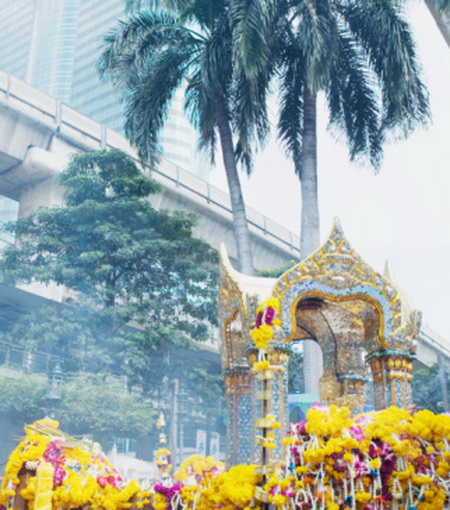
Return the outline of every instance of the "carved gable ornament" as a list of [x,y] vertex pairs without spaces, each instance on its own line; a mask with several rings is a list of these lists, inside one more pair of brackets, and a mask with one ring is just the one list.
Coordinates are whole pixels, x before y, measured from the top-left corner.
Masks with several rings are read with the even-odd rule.
[[358,298],[369,303],[380,312],[380,326],[377,337],[372,339],[372,345],[367,345],[367,350],[380,349],[399,349],[413,352],[415,348],[414,342],[420,326],[420,312],[410,311],[407,306],[402,306],[402,299],[399,292],[393,285],[388,276],[383,276],[371,268],[355,251],[346,238],[337,219],[329,237],[322,247],[279,278],[274,289],[274,295],[279,298],[282,305],[282,322],[286,341],[296,340],[295,310],[299,301],[306,296],[326,296],[331,300],[342,301]]

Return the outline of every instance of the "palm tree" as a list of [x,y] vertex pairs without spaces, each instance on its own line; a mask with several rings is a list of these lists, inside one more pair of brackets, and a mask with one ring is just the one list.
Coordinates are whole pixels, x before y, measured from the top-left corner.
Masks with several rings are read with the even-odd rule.
[[[317,94],[323,92],[327,101],[331,129],[345,133],[351,160],[368,159],[376,170],[380,167],[384,142],[388,134],[405,136],[418,124],[425,123],[429,117],[427,92],[420,78],[414,45],[409,26],[403,18],[397,0],[233,0],[232,19],[234,35],[234,53],[237,64],[249,77],[266,72],[272,76],[275,68],[280,100],[278,134],[294,164],[301,183],[301,251],[303,259],[319,247],[319,221],[317,165]],[[305,347],[305,391],[317,393],[321,370],[319,348],[309,342]]]
[[351,160],[368,160],[378,170],[382,161],[383,145],[389,133],[395,137],[408,135],[417,124],[425,124],[429,117],[427,90],[421,80],[410,28],[402,16],[399,3],[395,0],[233,0],[232,19],[234,34],[234,52],[238,67],[249,77],[276,69],[280,101],[278,133],[288,153],[292,158],[302,187],[301,251],[304,258],[319,246],[319,223],[317,177],[317,136],[316,121],[317,99],[319,91],[325,94],[330,116],[329,128],[345,133]]
[[[124,92],[126,108],[125,115],[125,131],[144,161],[153,163],[157,161],[159,135],[167,116],[167,110],[176,91],[184,87],[185,107],[200,135],[200,146],[209,148],[213,159],[218,139],[220,141],[231,201],[239,271],[248,274],[254,274],[250,237],[237,165],[240,160],[251,170],[252,148],[255,141],[263,139],[267,131],[264,94],[267,86],[261,79],[246,79],[243,73],[235,72],[232,59],[231,28],[228,20],[226,0],[217,0],[213,2],[173,0],[146,2],[154,9],[135,12],[105,38],[105,49],[100,60],[100,72],[111,76],[113,82]],[[140,1],[130,0],[126,3],[131,10],[142,7]]]

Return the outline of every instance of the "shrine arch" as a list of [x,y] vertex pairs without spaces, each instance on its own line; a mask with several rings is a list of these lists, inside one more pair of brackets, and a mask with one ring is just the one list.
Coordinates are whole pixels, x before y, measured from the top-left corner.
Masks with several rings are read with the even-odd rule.
[[291,311],[295,316],[292,320],[293,329],[285,341],[289,343],[315,340],[320,347],[323,360],[323,374],[320,384],[320,395],[323,402],[329,405],[333,404],[349,406],[361,412],[365,405],[366,384],[370,370],[366,361],[368,353],[381,348],[383,344],[383,312],[378,302],[365,294],[345,295],[341,296],[320,291],[309,290],[299,295],[292,304]]
[[[394,404],[405,407],[411,399],[410,375],[415,349],[414,339],[417,335],[420,323],[420,314],[416,311],[410,311],[404,306],[399,292],[388,278],[373,270],[354,250],[344,235],[340,224],[336,221],[329,237],[322,247],[280,277],[275,285],[273,295],[280,300],[284,341],[288,343],[302,338],[303,330],[313,324],[323,332],[315,335],[322,349],[324,361],[324,373],[320,381],[320,398],[325,402],[357,408],[363,405],[364,370],[362,360],[352,356],[352,347],[362,352],[373,373],[375,408],[381,408]],[[326,340],[326,325],[329,329],[328,334],[333,340]],[[360,341],[355,344],[353,335],[360,336]],[[342,357],[341,367],[335,360]],[[334,321],[334,325],[330,325],[330,316]],[[352,320],[344,321],[345,315]],[[328,316],[324,315],[326,309]]]
[[277,298],[280,304],[281,328],[268,354],[274,374],[271,390],[273,397],[271,405],[282,425],[276,439],[277,447],[275,457],[281,452],[281,444],[288,419],[288,399],[287,376],[290,347],[292,342],[310,338],[318,342],[323,352],[325,371],[320,381],[320,400],[326,404],[345,405],[358,412],[364,404],[365,369],[369,367],[373,377],[374,408],[381,409],[394,405],[405,408],[412,404],[412,363],[422,315],[411,308],[394,284],[389,271],[382,275],[370,267],[354,250],[344,235],[340,224],[336,220],[330,235],[321,248],[289,270],[278,279],[251,277],[241,274],[232,267],[224,247],[220,248],[222,284],[219,297],[219,319],[221,326],[221,350],[227,396],[228,436],[227,458],[229,465],[256,460],[253,437],[256,404],[254,372],[251,368],[255,360],[254,347],[250,333],[254,325],[257,307],[271,296]]

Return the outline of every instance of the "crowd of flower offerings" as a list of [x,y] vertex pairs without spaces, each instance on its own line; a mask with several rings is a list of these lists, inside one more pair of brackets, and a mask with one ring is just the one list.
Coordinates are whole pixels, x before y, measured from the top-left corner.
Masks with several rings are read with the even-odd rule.
[[[284,461],[271,465],[268,451],[276,446],[274,430],[281,425],[270,412],[270,406],[263,402],[263,415],[256,421],[255,442],[261,449],[261,465],[242,465],[226,468],[211,457],[193,456],[185,461],[171,478],[170,452],[164,448],[157,450],[155,458],[161,474],[161,481],[142,484],[135,480],[124,480],[96,444],[86,441],[76,441],[59,431],[57,421],[43,420],[25,428],[26,435],[8,460],[0,494],[0,506],[19,508],[15,501],[21,498],[34,510],[65,510],[82,508],[96,510],[146,509],[151,510],[254,510],[271,508],[289,510],[436,510],[450,507],[450,416],[440,415],[424,410],[412,414],[396,407],[352,416],[349,409],[316,405],[308,411],[306,420],[292,425],[284,441]],[[264,383],[271,378],[270,345],[279,326],[279,302],[272,297],[260,306],[252,333],[259,357],[253,368],[263,385],[262,398],[268,399],[269,392],[264,391]]]
[[152,484],[141,484],[134,480],[124,480],[96,444],[85,441],[75,441],[61,432],[54,421],[43,420],[25,428],[26,435],[11,455],[6,466],[0,497],[0,506],[15,507],[15,499],[20,496],[35,510],[51,510],[89,507],[95,510],[117,510],[129,508],[145,508],[159,510],[198,509],[259,509],[271,504],[278,509],[347,509],[368,510],[383,509],[428,510],[445,508],[450,502],[450,417],[421,410],[414,415],[394,407],[382,411],[363,414],[351,417],[347,408],[317,406],[308,412],[306,421],[293,425],[285,442],[286,453],[284,462],[274,467],[273,474],[263,476],[261,467],[254,465],[235,466],[225,470],[223,465],[210,457],[193,456],[182,464],[174,476]]

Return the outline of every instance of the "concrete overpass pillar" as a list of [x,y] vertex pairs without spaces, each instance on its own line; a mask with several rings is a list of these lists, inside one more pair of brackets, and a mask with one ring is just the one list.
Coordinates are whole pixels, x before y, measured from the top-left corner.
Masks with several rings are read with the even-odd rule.
[[37,147],[30,147],[27,151],[26,155],[22,163],[13,171],[12,176],[16,177],[27,184],[22,187],[20,191],[19,204],[19,217],[25,217],[35,212],[38,208],[43,206],[48,207],[63,205],[64,200],[63,197],[64,191],[62,187],[57,184],[57,177],[67,164],[67,157],[62,157],[44,149]]
[[[20,187],[18,217],[22,218],[28,216],[36,211],[41,207],[56,207],[64,204],[64,189],[57,182],[57,177],[67,164],[68,156],[63,157],[41,148],[30,146],[27,151],[22,163],[9,172],[8,178],[24,184]],[[65,287],[54,284],[43,284],[35,282],[27,285],[18,285],[21,289],[57,302],[63,302],[68,291]]]

